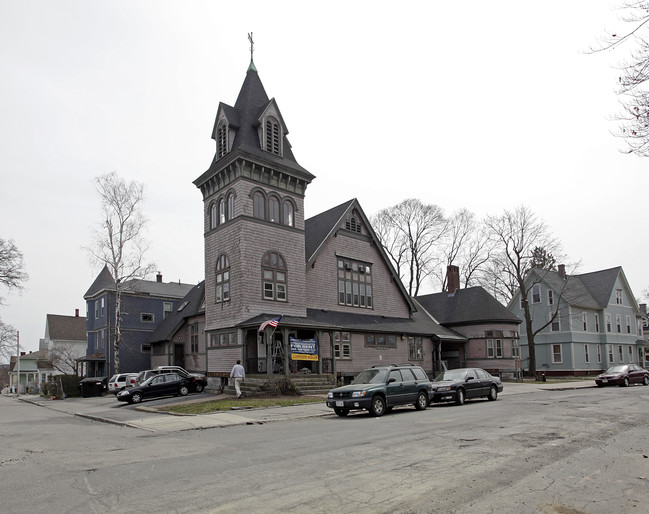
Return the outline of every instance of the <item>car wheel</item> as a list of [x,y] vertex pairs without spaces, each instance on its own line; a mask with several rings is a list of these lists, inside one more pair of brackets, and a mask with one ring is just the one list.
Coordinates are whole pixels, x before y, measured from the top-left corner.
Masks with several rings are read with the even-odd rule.
[[343,417],[347,416],[349,413],[349,409],[338,408],[334,408],[334,411],[338,416]]
[[623,383],[620,385],[623,387],[628,387],[629,385],[629,381],[628,377],[625,377]]
[[132,395],[131,400],[132,403],[140,403],[142,400],[142,394],[137,392]]
[[201,393],[204,389],[204,386],[201,384],[196,384],[196,385],[195,389],[197,393]]
[[414,405],[417,410],[424,410],[427,408],[428,404],[428,397],[426,393],[422,391],[418,394],[416,403]]
[[185,396],[188,394],[189,390],[187,386],[186,385],[182,385],[179,390],[180,397],[181,396]]
[[456,393],[456,399],[455,401],[456,405],[460,406],[464,404],[465,400],[465,393],[463,389],[459,388]]
[[378,417],[384,414],[386,410],[386,405],[385,401],[382,396],[376,395],[372,398],[370,409],[370,414],[374,416]]
[[498,394],[497,389],[495,386],[491,386],[489,394],[487,398],[489,399],[487,400],[493,401],[497,400]]
[[649,377],[645,375],[643,379],[643,385],[645,386],[649,385]]

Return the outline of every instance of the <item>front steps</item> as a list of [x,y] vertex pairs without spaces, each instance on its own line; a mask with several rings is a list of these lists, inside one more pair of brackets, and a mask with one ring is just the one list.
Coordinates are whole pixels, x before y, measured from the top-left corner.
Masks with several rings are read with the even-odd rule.
[[[286,379],[290,380],[295,386],[300,394],[309,396],[314,395],[326,395],[332,388],[336,387],[336,375],[328,374],[319,375],[315,374],[293,374],[289,376],[281,375],[247,375],[240,388],[244,396],[258,394],[262,394],[265,392],[276,392],[277,388],[273,385],[277,382]],[[235,391],[233,382],[224,387],[224,393],[234,395]]]

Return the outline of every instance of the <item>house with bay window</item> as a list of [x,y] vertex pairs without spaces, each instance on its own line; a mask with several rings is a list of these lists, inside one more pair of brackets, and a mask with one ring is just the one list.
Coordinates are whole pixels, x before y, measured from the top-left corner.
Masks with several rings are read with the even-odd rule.
[[[646,341],[643,335],[643,316],[622,268],[618,267],[582,274],[568,275],[563,264],[556,271],[533,269],[528,272],[525,279],[529,295],[528,299],[534,330],[542,329],[535,337],[537,371],[552,375],[589,375],[596,374],[614,364],[643,363]],[[509,303],[508,308],[520,318],[524,318],[520,290]],[[529,350],[526,333],[522,330],[520,336],[521,354],[523,369],[529,362]]]

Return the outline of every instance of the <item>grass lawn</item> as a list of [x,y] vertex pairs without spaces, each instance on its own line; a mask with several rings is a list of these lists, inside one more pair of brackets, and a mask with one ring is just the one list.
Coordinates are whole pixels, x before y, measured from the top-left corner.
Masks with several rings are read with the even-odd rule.
[[207,414],[220,411],[228,411],[233,409],[250,408],[263,408],[279,406],[289,406],[298,404],[323,402],[323,398],[306,397],[279,396],[275,397],[253,397],[237,399],[231,398],[192,403],[170,406],[160,410],[183,414]]

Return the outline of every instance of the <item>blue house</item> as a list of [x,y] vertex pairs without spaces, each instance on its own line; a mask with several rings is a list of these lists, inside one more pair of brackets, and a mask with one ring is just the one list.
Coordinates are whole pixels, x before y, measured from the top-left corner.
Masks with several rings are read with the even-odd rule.
[[[587,375],[596,374],[614,364],[643,363],[646,341],[643,337],[643,315],[621,267],[576,275],[566,275],[565,265],[560,265],[558,271],[535,269],[529,271],[525,279],[534,332],[541,329],[535,337],[536,369],[549,375]],[[520,343],[523,370],[529,368],[529,349],[526,331],[521,330]],[[524,319],[520,289],[509,303],[508,308],[520,318]]]
[[[149,340],[150,336],[164,319],[178,308],[183,298],[191,289],[192,285],[178,282],[162,283],[162,274],[158,274],[155,281],[141,280],[131,280],[124,283],[121,307],[122,318],[121,331],[121,339],[119,347],[120,372],[135,372],[150,368],[151,364],[151,346]],[[87,342],[86,356],[80,359],[84,376],[110,376],[115,372],[114,365],[115,358],[113,342],[115,327],[115,282],[108,268],[104,267],[84,296],[87,308],[87,322],[86,326]]]

